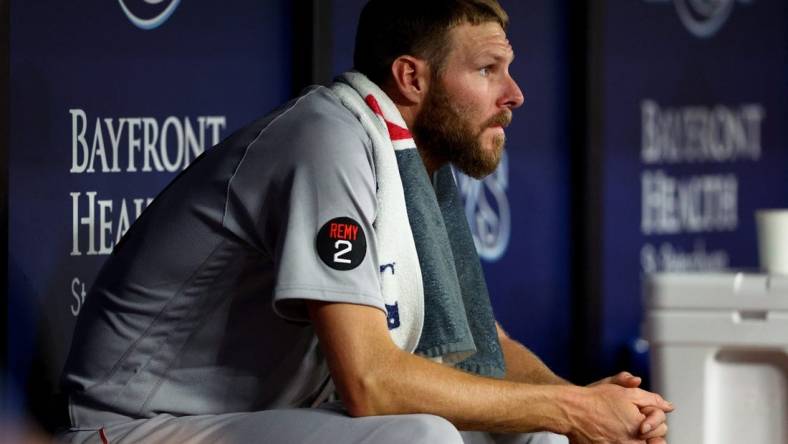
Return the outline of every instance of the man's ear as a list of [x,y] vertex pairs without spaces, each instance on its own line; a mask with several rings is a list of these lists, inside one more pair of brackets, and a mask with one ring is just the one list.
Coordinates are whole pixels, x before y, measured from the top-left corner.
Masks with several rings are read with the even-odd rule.
[[429,87],[430,73],[430,68],[426,61],[412,56],[404,55],[394,60],[391,66],[391,83],[400,96],[413,104],[420,104],[426,96]]

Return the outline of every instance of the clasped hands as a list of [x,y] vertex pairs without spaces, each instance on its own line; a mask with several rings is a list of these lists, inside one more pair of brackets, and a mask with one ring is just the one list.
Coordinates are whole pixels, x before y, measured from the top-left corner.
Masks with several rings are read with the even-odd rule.
[[665,436],[667,432],[666,414],[674,410],[673,406],[659,395],[639,389],[641,379],[627,372],[622,372],[588,385],[590,401],[595,411],[593,419],[585,418],[586,424],[580,424],[569,437],[571,444],[666,444]]

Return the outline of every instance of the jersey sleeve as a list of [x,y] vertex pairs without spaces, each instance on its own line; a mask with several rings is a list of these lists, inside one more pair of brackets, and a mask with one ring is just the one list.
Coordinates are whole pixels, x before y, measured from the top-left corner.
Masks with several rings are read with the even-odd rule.
[[236,221],[232,224],[251,242],[269,255],[275,270],[273,302],[275,311],[284,318],[296,321],[307,320],[304,300],[362,304],[385,310],[380,288],[376,238],[372,227],[376,212],[376,185],[369,138],[352,115],[345,109],[331,102],[306,96],[305,103],[297,103],[271,122],[250,146],[230,185],[228,211]]

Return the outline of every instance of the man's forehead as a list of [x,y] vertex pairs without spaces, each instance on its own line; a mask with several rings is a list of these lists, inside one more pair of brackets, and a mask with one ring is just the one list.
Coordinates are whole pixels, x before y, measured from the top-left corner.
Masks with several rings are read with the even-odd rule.
[[462,49],[473,52],[483,52],[486,50],[498,52],[503,52],[513,55],[513,49],[502,27],[497,22],[487,22],[477,25],[466,23],[456,26],[452,31],[453,49]]

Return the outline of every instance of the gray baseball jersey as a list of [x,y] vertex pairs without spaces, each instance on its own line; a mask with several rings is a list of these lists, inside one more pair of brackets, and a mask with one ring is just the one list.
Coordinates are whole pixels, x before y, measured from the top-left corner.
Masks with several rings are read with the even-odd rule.
[[155,199],[119,243],[98,276],[78,320],[61,387],[69,398],[72,425],[76,428],[94,428],[117,421],[151,417],[163,412],[175,415],[215,414],[309,405],[328,377],[328,369],[318,350],[314,333],[305,321],[304,299],[363,304],[385,310],[380,290],[375,237],[372,226],[376,212],[375,179],[370,140],[360,124],[327,88],[318,87],[238,132],[200,157]]

